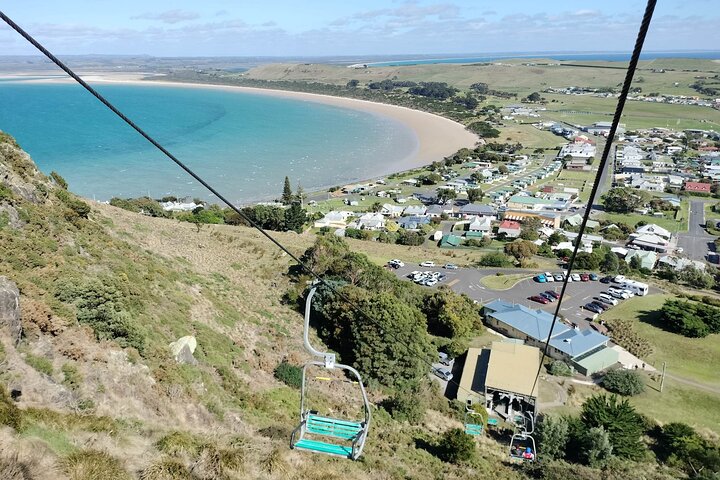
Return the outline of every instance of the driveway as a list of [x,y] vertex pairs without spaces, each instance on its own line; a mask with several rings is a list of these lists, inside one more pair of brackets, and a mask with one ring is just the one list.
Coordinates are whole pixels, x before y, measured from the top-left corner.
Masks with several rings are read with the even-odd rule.
[[704,200],[693,200],[690,204],[690,215],[689,228],[688,232],[684,232],[678,233],[678,246],[684,249],[684,254],[689,258],[702,261],[706,259],[707,251],[714,251],[714,237],[706,232],[704,228],[705,221]]

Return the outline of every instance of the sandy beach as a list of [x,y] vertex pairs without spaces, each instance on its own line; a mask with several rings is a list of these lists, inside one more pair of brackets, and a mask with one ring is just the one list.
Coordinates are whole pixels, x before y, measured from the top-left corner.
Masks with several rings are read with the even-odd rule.
[[[236,86],[172,82],[159,80],[142,80],[145,74],[113,74],[99,73],[95,74],[82,75],[82,79],[90,83],[115,83],[165,86],[183,88],[217,89],[229,91],[240,91],[249,93],[318,103],[357,110],[388,118],[403,124],[415,133],[417,140],[417,148],[407,157],[394,160],[391,171],[397,172],[423,166],[438,160],[464,147],[474,147],[479,138],[464,128],[461,124],[437,115],[408,108],[362,100],[309,93]],[[74,80],[67,78],[38,78],[26,81],[42,83],[70,82]]]

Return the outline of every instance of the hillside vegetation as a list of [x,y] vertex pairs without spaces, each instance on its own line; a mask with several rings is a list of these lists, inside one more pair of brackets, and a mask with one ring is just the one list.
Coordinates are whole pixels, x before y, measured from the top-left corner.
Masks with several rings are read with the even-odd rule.
[[[355,462],[289,450],[289,436],[298,421],[297,367],[308,358],[302,349],[302,315],[296,310],[303,304],[308,279],[253,229],[226,225],[200,226],[171,219],[153,218],[106,205],[91,203],[68,192],[60,175],[43,176],[11,137],[0,133],[0,276],[19,286],[22,336],[17,343],[5,326],[0,337],[0,479],[266,479],[589,478],[669,479],[685,476],[684,470],[669,470],[644,456],[638,461],[615,456],[593,468],[557,458],[532,468],[507,461],[507,437],[471,439],[462,433],[462,408],[442,396],[423,368],[422,355],[433,358],[435,346],[457,353],[480,328],[475,305],[450,292],[422,290],[391,275],[337,238],[291,233],[273,234],[367,310],[379,314],[370,322],[325,291],[325,301],[317,305],[319,336],[367,375],[374,421],[362,460]],[[311,402],[324,410],[351,413],[359,401],[346,381],[319,384]],[[193,362],[177,363],[168,345],[188,334],[198,339]],[[399,334],[406,345],[418,345],[417,358],[402,357],[408,352],[392,340]]]

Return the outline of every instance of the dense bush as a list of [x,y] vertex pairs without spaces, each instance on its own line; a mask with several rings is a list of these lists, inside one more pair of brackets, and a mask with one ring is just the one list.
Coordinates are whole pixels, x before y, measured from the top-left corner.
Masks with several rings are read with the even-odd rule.
[[639,372],[633,370],[617,369],[609,372],[605,375],[602,381],[602,386],[609,391],[625,396],[633,396],[643,392],[645,389],[645,383],[642,376]]
[[549,416],[545,415],[537,426],[537,434],[539,446],[538,451],[541,453],[543,460],[550,459],[561,459],[566,457],[566,450],[570,436],[570,425],[567,417],[561,416]]
[[454,428],[445,432],[440,438],[437,444],[437,456],[444,461],[451,463],[458,464],[470,461],[475,455],[475,442],[472,437],[468,435],[462,430],[458,428]]
[[488,122],[484,121],[477,121],[472,123],[467,126],[468,130],[478,134],[479,135],[484,138],[496,138],[500,136],[500,131],[492,127]]
[[704,337],[712,333],[720,333],[720,309],[711,305],[700,303],[677,300],[666,300],[661,310],[661,319],[666,327],[670,330],[688,337],[697,338]]
[[491,267],[501,267],[505,268],[513,266],[513,262],[511,258],[504,254],[500,252],[492,252],[482,256],[478,263],[480,266]]
[[627,399],[622,399],[613,394],[609,395],[596,395],[586,400],[583,405],[580,419],[586,430],[597,427],[602,427],[608,434],[613,453],[619,457],[636,460],[642,457],[645,453],[645,448],[641,441],[641,437],[643,433],[643,423],[641,417]]
[[560,376],[570,376],[574,373],[572,369],[566,362],[559,360],[555,360],[549,366],[548,370],[551,375]]
[[4,386],[0,385],[0,425],[4,426],[8,426],[16,430],[20,429],[21,421],[21,412],[15,404],[6,390]]
[[398,421],[406,421],[412,424],[417,424],[421,422],[424,417],[426,409],[426,403],[422,397],[418,393],[417,388],[406,388],[398,391],[393,395],[381,403],[381,406],[390,414],[392,418]]
[[608,321],[607,324],[612,340],[619,345],[627,350],[634,355],[640,358],[647,358],[653,351],[652,345],[635,330],[631,321],[626,319],[614,319]]
[[302,367],[296,366],[284,361],[278,364],[274,370],[274,377],[287,385],[294,388],[300,389],[302,384]]

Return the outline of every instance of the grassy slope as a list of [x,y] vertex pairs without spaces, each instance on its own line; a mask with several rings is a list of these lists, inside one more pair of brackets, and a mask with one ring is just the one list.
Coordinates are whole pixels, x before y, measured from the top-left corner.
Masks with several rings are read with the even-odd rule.
[[[20,229],[0,228],[2,259],[0,273],[19,283],[24,308],[46,313],[57,330],[50,334],[47,315],[28,313],[25,324],[27,337],[17,350],[1,337],[0,385],[22,386],[22,423],[18,431],[0,430],[0,460],[20,451],[19,461],[45,466],[33,468],[36,478],[64,478],[64,470],[89,468],[82,459],[95,458],[87,446],[106,451],[118,460],[98,456],[97,468],[105,468],[97,478],[123,478],[122,470],[135,474],[146,469],[161,470],[170,459],[181,466],[196,463],[196,473],[206,472],[204,478],[219,478],[224,471],[234,478],[455,478],[496,470],[504,478],[518,478],[514,471],[500,461],[502,448],[492,442],[485,442],[475,465],[458,467],[444,463],[416,445],[415,439],[461,425],[435,393],[436,407],[446,412],[430,412],[421,428],[395,422],[377,410],[364,462],[347,462],[287,450],[289,433],[297,422],[298,392],[275,381],[271,371],[284,358],[299,364],[308,357],[301,350],[301,315],[280,304],[280,296],[286,290],[288,259],[251,229],[220,226],[197,227],[186,223],[146,217],[95,203],[88,219],[69,223],[51,185],[47,182],[48,200],[37,206],[13,198],[13,203],[31,223]],[[87,280],[92,278],[121,280],[128,287],[129,313],[147,343],[141,355],[131,349],[123,351],[112,342],[97,343],[84,328],[75,326],[75,308],[54,298],[57,285],[67,279]],[[169,342],[189,333],[196,336],[198,366],[176,365],[166,349]],[[314,400],[342,412],[348,400],[342,389],[324,386]],[[273,234],[299,254],[314,241],[313,235]],[[157,441],[174,429],[183,431],[182,451]],[[51,363],[52,376],[41,374],[23,360],[28,353],[45,359],[43,370]],[[77,369],[74,385],[66,381],[60,367],[69,363]],[[8,160],[0,150],[0,165]],[[370,392],[376,402],[379,392]]]
[[[461,89],[468,89],[473,82],[486,82],[494,89],[516,93],[521,97],[551,87],[583,86],[588,87],[615,87],[624,81],[625,70],[619,69],[589,68],[551,65],[522,65],[523,60],[510,60],[498,65],[424,65],[357,69],[327,65],[265,65],[246,72],[245,77],[267,80],[319,81],[343,85],[351,79],[357,79],[364,83],[396,78],[400,80],[446,82]],[[720,124],[720,112],[711,108],[630,101],[626,106],[623,121],[630,128],[643,128],[657,126],[676,128],[717,128]],[[697,95],[689,86],[699,72],[681,71],[682,69],[715,72],[720,70],[717,63],[705,60],[677,59],[664,59],[651,62],[641,62],[641,68],[673,68],[677,70],[660,74],[642,70],[637,73],[634,86],[641,87],[644,93],[656,92],[669,95]],[[555,120],[561,120],[576,124],[588,124],[593,122],[610,120],[615,109],[616,99],[586,96],[542,94],[548,99],[557,101],[546,105],[548,112],[542,116]],[[625,62],[577,62],[586,64],[607,65],[625,67]],[[535,146],[553,146],[549,138],[534,138],[525,138],[539,142]],[[487,103],[501,105],[518,102],[490,97]],[[514,127],[507,127],[503,132],[504,136]],[[533,59],[534,64],[543,60]]]

